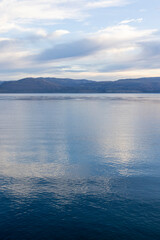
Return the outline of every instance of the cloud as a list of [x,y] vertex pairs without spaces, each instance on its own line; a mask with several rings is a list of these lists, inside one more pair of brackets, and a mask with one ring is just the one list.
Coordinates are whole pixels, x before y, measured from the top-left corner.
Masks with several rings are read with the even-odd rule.
[[130,19],[121,21],[120,24],[128,24],[134,22],[141,23],[143,20],[143,18],[139,18],[137,19]]
[[25,37],[26,40],[34,41],[45,40],[45,41],[49,40],[53,42],[53,41],[58,39],[70,33],[68,30],[60,29],[54,31],[50,33],[49,33],[43,29],[42,28],[40,29],[31,29]]
[[146,58],[150,58],[160,56],[160,38],[159,41],[155,40],[149,41],[143,41],[139,43],[140,47],[141,47],[143,56],[148,57]]
[[104,0],[99,0],[101,1],[96,1],[88,2],[86,5],[87,8],[99,8],[114,7],[123,6],[129,3],[128,1],[124,0],[106,0],[108,1]]
[[[40,53],[34,56],[33,55],[33,59],[39,61],[51,61],[57,59],[75,58],[80,57],[78,58],[94,55],[99,52],[105,53],[106,56],[112,54],[112,58],[120,52],[120,54],[126,51],[127,53],[131,50],[135,49],[136,41],[138,42],[145,37],[148,37],[157,31],[155,29],[147,30],[138,30],[135,28],[125,24],[126,25],[118,25],[106,28],[95,33],[90,34],[84,39],[80,39],[80,40],[67,43],[57,44],[50,48],[44,50]],[[104,55],[102,58],[104,59]]]
[[98,51],[103,48],[103,45],[92,39],[84,39],[70,43],[58,44],[52,48],[44,50],[43,52],[35,56],[33,56],[33,59],[40,61],[49,61],[57,59],[63,59],[68,58],[81,57],[85,56],[90,55],[95,52]]
[[105,1],[99,0],[91,2],[84,0],[58,0],[60,1],[54,0],[33,0],[35,1],[29,0],[0,0],[0,13],[1,17],[0,24],[1,26],[0,31],[7,31],[10,29],[20,27],[17,25],[22,24],[31,23],[35,21],[46,20],[59,20],[70,19],[81,20],[88,16],[87,10],[91,8],[95,8],[114,7],[126,4],[126,0],[111,0]]
[[99,37],[103,38],[108,39],[112,42],[118,42],[122,40],[123,41],[126,43],[128,41],[134,41],[139,39],[143,39],[143,37],[148,37],[154,34],[159,30],[155,29],[151,29],[139,30],[138,29],[127,24],[123,24],[119,25],[116,25],[109,27],[103,29],[97,32],[96,34],[100,36]]
[[[31,73],[41,75],[54,74],[67,76],[76,77],[76,73],[91,78],[113,75],[129,72],[143,69],[158,69],[160,58],[160,35],[156,27],[149,28],[145,27],[146,17],[143,13],[144,21],[139,27],[137,23],[141,23],[143,19],[135,17],[132,9],[128,12],[128,16],[133,16],[128,18],[127,17],[128,5],[134,1],[127,0],[54,0],[0,0],[0,31],[1,35],[0,42],[0,67],[1,73],[7,72],[16,74],[27,74]],[[86,25],[86,18],[90,25]],[[126,8],[117,8],[123,6],[127,6]],[[113,24],[114,19],[114,23],[119,22],[117,25]],[[125,19],[121,21],[125,17]]]
[[58,37],[71,33],[67,30],[61,29],[57,30],[56,31],[52,33],[52,37]]
[[[58,2],[53,0],[54,1],[46,0],[47,1],[39,0],[33,0],[35,1],[27,0],[4,0],[0,2],[0,7],[3,21],[4,20],[6,19],[11,20],[15,20],[15,22],[20,22],[24,23],[38,19],[62,19],[77,18],[76,13],[77,13],[76,8],[72,9],[67,8],[67,6],[63,8],[63,3],[61,6],[62,1],[59,1],[59,4]],[[70,5],[70,0],[69,3]]]
[[160,39],[158,40],[145,40],[137,41],[134,48],[128,48],[128,52],[126,48],[120,52],[120,54],[117,53],[116,56],[109,61],[99,67],[99,71],[102,72],[115,71],[113,72],[125,70],[124,71],[124,72],[130,70],[140,71],[142,69],[148,72],[151,69],[160,69],[160,64],[159,66],[160,58]]
[[138,44],[140,51],[136,58],[132,64],[134,67],[138,69],[143,68],[148,69],[153,68],[151,69],[156,69],[160,68],[159,61],[160,63],[160,39],[158,40],[154,40],[155,39],[151,40],[147,40],[143,41],[143,40],[138,43]]
[[33,0],[35,1],[29,0],[1,0],[0,3],[0,32],[3,33],[10,31],[14,29],[21,31],[26,28],[28,28],[28,24],[32,25],[30,24],[36,23],[36,21],[40,22],[41,20],[42,26],[46,20],[48,24],[51,20],[53,25],[54,23],[53,21],[69,19],[79,20],[85,17],[86,13],[81,14],[83,9],[82,5],[78,6],[77,7],[76,1],[70,1],[72,0],[64,1],[58,1],[52,0],[54,1],[46,0]]
[[[9,58],[9,68],[19,71],[26,68],[26,73],[30,69],[33,73],[35,68],[42,72],[42,69],[47,72],[57,69],[57,64],[61,66],[56,70],[59,74],[65,72],[69,73],[87,71],[92,72],[96,70],[98,72],[110,72],[136,68],[146,68],[149,62],[152,68],[158,65],[148,60],[151,55],[153,59],[159,50],[158,41],[149,40],[156,36],[157,30],[153,29],[139,30],[126,24],[122,25],[122,24],[105,28],[96,32],[90,33],[83,38],[76,41],[64,42],[60,44],[54,43],[54,45],[41,51],[41,47],[36,49],[28,49],[23,47],[24,42],[8,41],[8,40],[0,42],[0,49],[5,51],[5,55],[0,55],[0,62],[4,61],[7,69],[7,58]],[[66,30],[56,30],[53,35],[62,35],[69,32]],[[42,30],[38,33],[43,39],[48,37],[46,32]]]

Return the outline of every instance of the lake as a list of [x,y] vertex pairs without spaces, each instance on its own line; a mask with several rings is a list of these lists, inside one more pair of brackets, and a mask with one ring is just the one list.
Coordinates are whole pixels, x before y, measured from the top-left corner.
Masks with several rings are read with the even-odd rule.
[[160,240],[160,94],[53,94],[1,94],[0,99],[0,240],[7,240],[52,240],[81,240],[136,240]]

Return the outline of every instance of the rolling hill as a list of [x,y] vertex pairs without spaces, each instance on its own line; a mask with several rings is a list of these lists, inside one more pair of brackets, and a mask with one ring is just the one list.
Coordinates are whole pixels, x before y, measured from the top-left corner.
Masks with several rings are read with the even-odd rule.
[[83,80],[78,80],[63,78],[43,78],[26,78],[15,81],[6,81],[0,82],[0,93],[160,93],[160,77],[143,78],[135,79],[123,79],[115,81],[104,81],[99,82],[82,79]]

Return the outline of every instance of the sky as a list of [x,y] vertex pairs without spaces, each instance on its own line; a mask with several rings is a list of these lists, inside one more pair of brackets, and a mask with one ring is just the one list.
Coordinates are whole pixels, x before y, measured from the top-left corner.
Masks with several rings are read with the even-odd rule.
[[160,0],[59,0],[0,0],[0,81],[9,80],[16,80],[26,77],[60,77],[101,81],[111,81],[123,78],[131,78],[160,76]]

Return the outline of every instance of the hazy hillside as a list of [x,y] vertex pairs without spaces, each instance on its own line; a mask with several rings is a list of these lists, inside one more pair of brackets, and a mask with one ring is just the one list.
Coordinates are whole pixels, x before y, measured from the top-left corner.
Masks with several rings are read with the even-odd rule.
[[83,80],[77,80],[61,78],[27,78],[16,81],[12,81],[0,82],[0,93],[160,93],[160,76],[155,78],[151,78],[131,79],[124,79],[116,81],[100,82],[91,81],[82,79]]

